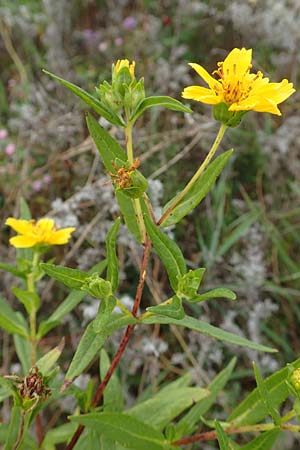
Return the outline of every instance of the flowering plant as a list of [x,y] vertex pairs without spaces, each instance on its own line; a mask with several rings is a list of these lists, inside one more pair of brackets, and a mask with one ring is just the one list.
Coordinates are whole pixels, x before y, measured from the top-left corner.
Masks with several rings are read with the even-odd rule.
[[[120,216],[109,230],[106,240],[106,258],[87,272],[42,261],[42,257],[52,246],[68,243],[75,228],[56,229],[53,219],[31,220],[26,203],[21,204],[21,219],[9,218],[5,223],[20,234],[11,238],[9,243],[18,249],[17,266],[1,263],[1,267],[20,279],[22,286],[12,288],[14,295],[24,305],[28,318],[28,325],[24,314],[14,311],[5,300],[0,299],[0,326],[14,337],[18,356],[22,364],[23,377],[8,374],[0,378],[2,398],[13,397],[13,407],[9,424],[1,427],[5,450],[32,449],[54,450],[58,444],[64,444],[66,449],[144,450],[164,450],[189,446],[196,442],[217,439],[221,450],[243,448],[248,450],[271,449],[282,430],[300,431],[299,424],[290,423],[290,419],[300,416],[299,403],[299,360],[280,370],[264,381],[256,364],[254,370],[257,388],[221,423],[203,418],[231,376],[235,365],[235,358],[204,388],[189,386],[190,380],[186,375],[160,388],[157,393],[145,395],[144,399],[125,410],[116,368],[137,326],[158,324],[184,327],[234,345],[247,347],[264,352],[275,352],[276,350],[233,334],[190,316],[186,312],[192,304],[222,298],[234,300],[237,296],[225,286],[202,293],[201,284],[205,268],[189,268],[180,247],[164,230],[184,218],[205,198],[232,155],[232,149],[222,153],[212,161],[227,128],[237,126],[246,112],[250,110],[280,114],[277,105],[287,99],[294,91],[292,84],[285,80],[280,83],[272,83],[260,73],[251,73],[251,50],[234,49],[218,67],[216,80],[197,64],[191,65],[210,87],[191,86],[184,89],[183,97],[214,105],[214,117],[221,122],[221,127],[207,156],[183,189],[166,204],[160,218],[156,219],[147,193],[148,183],[141,170],[140,162],[134,155],[132,128],[146,109],[161,106],[180,112],[191,113],[191,109],[178,101],[166,96],[146,97],[143,79],[137,80],[135,74],[135,63],[124,59],[113,65],[111,83],[103,82],[93,95],[55,75],[51,75],[78,96],[98,114],[125,131],[126,150],[101,126],[93,115],[87,115],[87,125],[115,191],[120,210]],[[65,316],[83,300],[87,293],[100,300],[96,317],[82,331],[81,339],[63,378],[58,376],[59,369],[54,367],[63,350],[64,341],[44,355],[40,354],[39,341],[61,323]],[[116,243],[121,220],[125,222],[129,232],[141,246],[143,253],[139,266],[139,275],[133,307],[130,311],[118,298],[119,276],[119,263]],[[155,305],[151,304],[139,312],[152,249],[156,252],[167,273],[170,286],[170,295]],[[37,323],[40,301],[37,285],[46,274],[64,285],[72,291],[50,316]],[[72,395],[78,403],[68,421],[50,429],[44,425],[45,410],[68,395]],[[84,372],[100,354],[100,380],[89,384],[85,391],[75,388],[73,381]],[[103,348],[109,336],[123,327],[127,327],[111,363]],[[261,433],[242,448],[230,438],[232,434],[246,434],[254,431]],[[284,415],[280,415],[279,408],[290,394],[296,399],[293,408]],[[213,430],[195,433],[201,422]],[[34,421],[37,429],[36,438],[32,432]]]

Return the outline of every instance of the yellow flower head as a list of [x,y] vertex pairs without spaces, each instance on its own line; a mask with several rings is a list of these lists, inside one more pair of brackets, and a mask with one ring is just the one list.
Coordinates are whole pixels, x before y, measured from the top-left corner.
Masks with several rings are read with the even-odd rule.
[[135,61],[131,61],[133,62],[131,64],[128,59],[123,59],[117,61],[114,67],[114,74],[116,75],[121,69],[125,67],[129,69],[130,74],[132,77],[132,79],[135,75],[134,70],[135,72]]
[[218,63],[218,69],[213,72],[217,77],[217,79],[210,75],[203,67],[198,64],[192,63],[190,65],[210,87],[190,86],[184,89],[182,96],[183,98],[196,100],[208,104],[216,105],[220,103],[224,103],[228,106],[228,110],[232,112],[253,110],[260,112],[267,112],[278,115],[282,115],[277,105],[284,101],[295,92],[294,86],[285,79],[278,83],[269,83],[269,78],[264,78],[262,72],[250,73],[251,68],[252,50],[234,48],[229,54],[224,61]]
[[71,233],[76,229],[72,227],[59,230],[54,226],[54,220],[48,218],[40,219],[36,224],[34,220],[19,220],[11,217],[6,220],[6,224],[19,233],[20,234],[10,239],[10,244],[17,248],[30,248],[39,245],[61,245],[65,244],[70,240]]

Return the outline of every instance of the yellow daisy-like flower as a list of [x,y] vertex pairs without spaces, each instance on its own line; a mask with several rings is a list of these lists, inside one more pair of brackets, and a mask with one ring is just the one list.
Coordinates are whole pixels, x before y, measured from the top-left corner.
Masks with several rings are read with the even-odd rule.
[[134,70],[135,72],[135,60],[134,62],[133,60],[131,64],[128,59],[123,59],[117,61],[114,67],[114,74],[117,74],[121,69],[125,67],[128,68],[130,73],[133,78],[135,75]]
[[270,83],[268,78],[264,78],[262,72],[250,73],[252,66],[251,62],[252,58],[252,50],[234,48],[229,54],[224,61],[218,63],[218,69],[213,72],[219,79],[212,77],[200,64],[190,63],[190,65],[210,87],[190,86],[184,89],[182,96],[183,98],[196,100],[208,104],[216,105],[220,103],[225,103],[228,107],[228,111],[233,112],[247,111],[251,110],[281,115],[281,113],[277,106],[284,101],[295,92],[293,84],[284,79],[279,83]]
[[9,242],[13,246],[17,248],[30,248],[39,245],[61,245],[65,244],[69,241],[71,234],[75,229],[74,227],[66,228],[58,230],[55,226],[53,219],[46,218],[40,219],[37,223],[33,220],[19,220],[11,217],[6,220],[6,224],[20,234],[11,238]]

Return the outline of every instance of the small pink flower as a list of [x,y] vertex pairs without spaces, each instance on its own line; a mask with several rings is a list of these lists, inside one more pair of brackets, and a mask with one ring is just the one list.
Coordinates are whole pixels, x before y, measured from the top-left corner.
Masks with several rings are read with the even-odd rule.
[[125,18],[122,24],[125,30],[131,30],[135,28],[137,24],[137,20],[133,16],[129,16]]
[[35,192],[40,192],[42,190],[43,184],[41,180],[36,180],[32,183],[32,187]]
[[5,153],[8,157],[9,156],[13,155],[15,152],[15,145],[12,143],[10,143],[6,146]]
[[52,179],[51,175],[47,174],[46,173],[43,177],[43,183],[48,184],[52,181]]
[[123,40],[122,37],[119,37],[115,38],[114,42],[116,46],[121,46],[123,44]]
[[8,135],[8,133],[6,129],[0,129],[0,140],[1,140],[5,139]]

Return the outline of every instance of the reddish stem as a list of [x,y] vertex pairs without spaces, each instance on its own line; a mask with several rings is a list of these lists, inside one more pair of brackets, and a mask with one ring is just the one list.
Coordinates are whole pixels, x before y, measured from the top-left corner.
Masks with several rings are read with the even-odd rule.
[[36,416],[35,420],[36,424],[36,428],[37,438],[38,446],[40,447],[42,443],[44,437],[43,434],[43,429],[42,424],[41,415],[39,412]]
[[[135,324],[133,324],[128,326],[123,337],[116,354],[113,359],[109,368],[104,378],[100,384],[98,388],[92,403],[91,407],[96,407],[103,394],[104,391],[120,360],[130,338],[134,330]],[[144,286],[146,274],[146,270],[150,253],[151,247],[151,241],[147,236],[144,249],[143,258],[141,263],[139,280],[137,288],[133,307],[132,314],[136,317],[140,303]],[[79,425],[74,434],[71,440],[67,446],[65,450],[72,450],[80,437],[84,429],[84,425]]]

